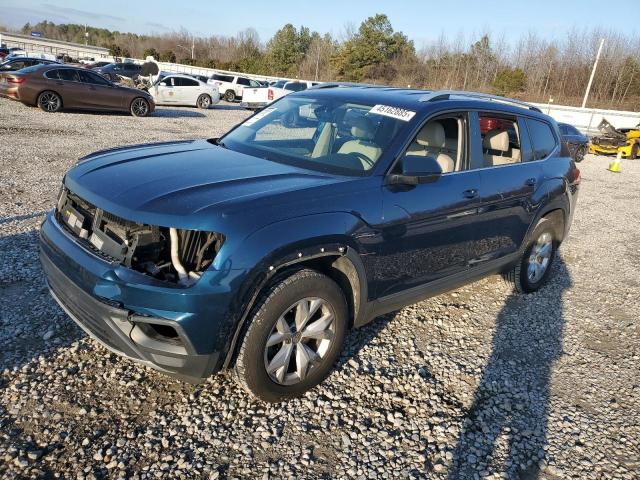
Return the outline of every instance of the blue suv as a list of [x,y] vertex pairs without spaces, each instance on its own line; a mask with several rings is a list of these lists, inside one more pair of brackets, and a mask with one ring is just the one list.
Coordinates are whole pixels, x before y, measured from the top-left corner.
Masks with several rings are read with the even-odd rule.
[[81,159],[65,176],[55,210],[48,214],[40,232],[41,260],[52,296],[87,333],[112,351],[195,383],[222,369],[233,369],[239,382],[251,393],[268,402],[301,395],[327,377],[339,355],[346,330],[361,326],[380,315],[491,274],[500,273],[520,292],[534,292],[546,282],[557,248],[569,232],[581,176],[561,139],[557,123],[534,107],[515,100],[468,92],[415,90],[328,84],[284,97],[244,121],[221,138],[140,145],[97,152]]

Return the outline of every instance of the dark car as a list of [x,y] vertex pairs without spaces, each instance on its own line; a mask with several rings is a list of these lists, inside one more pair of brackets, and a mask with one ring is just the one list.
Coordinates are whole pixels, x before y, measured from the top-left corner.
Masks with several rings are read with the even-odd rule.
[[[251,117],[219,139],[178,141],[110,149],[84,157],[65,175],[56,208],[47,215],[40,232],[40,257],[52,295],[78,324],[112,351],[195,383],[222,369],[233,368],[241,385],[266,402],[298,396],[324,379],[339,356],[347,329],[362,326],[377,316],[494,273],[502,273],[518,292],[534,292],[546,283],[558,246],[566,238],[575,209],[581,175],[561,142],[557,123],[535,107],[513,100],[462,92],[432,92],[377,87],[326,85],[286,96]],[[497,126],[482,133],[479,125],[493,123]]]
[[113,82],[117,82],[120,77],[125,77],[135,79],[140,75],[141,65],[130,63],[110,63],[110,64],[100,67],[94,69],[94,71]]
[[561,134],[562,140],[566,142],[572,157],[577,162],[581,162],[588,151],[589,143],[589,138],[572,125],[565,123],[559,123],[558,124]]
[[24,68],[36,65],[42,65],[59,64],[56,61],[39,58],[25,57],[14,57],[1,63],[0,64],[0,73],[5,72],[11,72],[23,69]]
[[77,109],[119,111],[129,112],[135,116],[146,116],[156,108],[152,96],[138,89],[128,88],[113,84],[101,76],[84,68],[72,67],[56,63],[48,65],[37,65],[14,72],[0,73],[0,96],[7,97],[31,106],[37,106],[47,112],[56,112],[62,109]]

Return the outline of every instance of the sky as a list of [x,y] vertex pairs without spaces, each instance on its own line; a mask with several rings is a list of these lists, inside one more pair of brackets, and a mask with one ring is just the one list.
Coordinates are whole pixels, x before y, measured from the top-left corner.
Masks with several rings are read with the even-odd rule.
[[185,29],[197,36],[232,35],[249,27],[255,28],[264,43],[285,23],[306,26],[314,30],[339,36],[349,23],[357,27],[366,17],[379,13],[387,14],[395,30],[403,31],[419,48],[434,43],[442,33],[451,38],[461,33],[467,37],[487,31],[511,41],[530,31],[546,38],[562,38],[570,28],[595,27],[616,30],[624,24],[624,33],[638,35],[640,30],[627,22],[621,22],[620,13],[637,11],[639,0],[615,0],[615,12],[604,14],[602,0],[474,0],[397,0],[393,1],[363,0],[243,0],[238,2],[213,0],[111,0],[102,2],[74,0],[50,0],[45,2],[34,0],[0,0],[0,24],[18,28],[28,22],[33,24],[45,19],[58,23],[76,23],[135,33],[164,33]]

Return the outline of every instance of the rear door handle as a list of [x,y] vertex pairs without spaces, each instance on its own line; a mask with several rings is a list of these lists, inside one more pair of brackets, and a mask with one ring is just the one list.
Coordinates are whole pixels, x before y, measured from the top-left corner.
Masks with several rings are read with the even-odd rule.
[[469,199],[474,198],[478,196],[478,190],[476,189],[468,189],[463,192],[464,197]]
[[56,84],[59,85],[63,85],[65,84],[61,81],[56,81]]
[[528,186],[535,186],[537,182],[536,178],[530,178],[526,180],[525,184]]

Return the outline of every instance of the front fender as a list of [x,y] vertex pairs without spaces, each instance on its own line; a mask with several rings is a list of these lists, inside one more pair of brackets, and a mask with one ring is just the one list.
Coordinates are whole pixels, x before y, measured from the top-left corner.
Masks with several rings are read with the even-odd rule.
[[360,248],[354,237],[360,232],[369,228],[367,224],[357,216],[346,212],[338,212],[309,215],[272,223],[254,232],[238,245],[229,256],[234,269],[245,269],[249,272],[244,278],[236,296],[234,334],[227,346],[224,368],[231,363],[237,342],[243,331],[247,318],[264,286],[282,269],[293,264],[325,256],[344,256],[350,260],[357,272],[362,301],[366,300],[366,276],[362,262],[359,257]]

